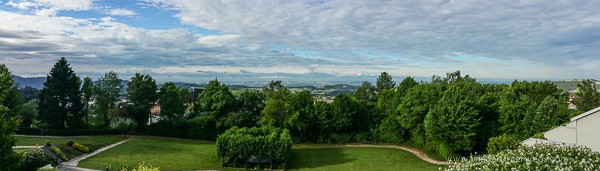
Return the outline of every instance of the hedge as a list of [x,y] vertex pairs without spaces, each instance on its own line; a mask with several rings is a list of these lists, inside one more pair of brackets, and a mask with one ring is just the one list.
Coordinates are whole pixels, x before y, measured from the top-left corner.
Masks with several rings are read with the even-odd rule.
[[256,159],[259,161],[258,166],[265,161],[270,161],[271,168],[273,168],[273,164],[282,166],[280,167],[285,169],[285,164],[288,160],[293,142],[288,130],[263,126],[264,127],[242,128],[233,127],[233,128],[227,130],[217,138],[216,146],[217,156],[221,161],[223,167],[233,164],[233,167],[239,166],[243,163],[246,168],[250,159]]

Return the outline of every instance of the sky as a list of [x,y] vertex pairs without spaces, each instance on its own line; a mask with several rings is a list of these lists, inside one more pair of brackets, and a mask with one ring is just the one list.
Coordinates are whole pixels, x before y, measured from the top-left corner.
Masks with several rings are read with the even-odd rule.
[[600,78],[600,7],[600,1],[594,0],[543,1],[535,0],[518,1],[512,0],[481,1],[477,0],[441,0],[421,1],[385,0],[201,0],[0,0],[0,62],[7,65],[14,74],[28,77],[45,76],[60,57],[65,57],[78,75],[97,78],[110,71],[116,71],[123,79],[137,73],[146,73],[161,81],[200,82],[216,78],[233,81],[274,80],[316,81],[373,79],[384,71],[396,77],[429,77],[459,70],[476,78],[544,80]]

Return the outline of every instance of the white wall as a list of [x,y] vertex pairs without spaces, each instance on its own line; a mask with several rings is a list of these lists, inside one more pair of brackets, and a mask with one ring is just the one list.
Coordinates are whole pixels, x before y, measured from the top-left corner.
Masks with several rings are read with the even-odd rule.
[[576,132],[577,128],[576,127],[572,127],[573,124],[569,124],[566,126],[561,126],[548,131],[544,133],[544,137],[549,140],[551,141],[568,143],[569,144],[576,144],[577,136]]
[[577,145],[582,145],[592,149],[593,151],[600,152],[600,111],[599,111],[595,113],[587,116],[576,121],[577,123],[577,129],[576,133],[577,139]]

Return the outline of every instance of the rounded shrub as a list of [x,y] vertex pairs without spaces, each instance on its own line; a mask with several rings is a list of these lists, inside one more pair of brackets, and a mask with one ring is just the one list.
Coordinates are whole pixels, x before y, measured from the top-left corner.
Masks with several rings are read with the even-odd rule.
[[519,141],[515,138],[511,136],[507,135],[501,135],[499,136],[490,138],[487,147],[487,151],[489,154],[493,154],[509,149],[516,149],[520,145]]
[[39,149],[33,149],[25,153],[24,155],[25,161],[24,159],[26,170],[35,170],[38,168],[52,163],[52,158],[43,152],[43,150]]
[[75,143],[72,146],[72,148],[84,153],[88,153],[90,151],[89,147],[86,146],[81,144]]

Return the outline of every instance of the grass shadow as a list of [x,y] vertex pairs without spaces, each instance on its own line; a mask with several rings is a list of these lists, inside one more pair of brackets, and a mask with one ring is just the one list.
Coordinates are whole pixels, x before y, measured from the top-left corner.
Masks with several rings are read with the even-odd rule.
[[310,169],[328,166],[338,165],[347,163],[355,161],[355,159],[351,158],[345,153],[343,148],[335,147],[325,147],[321,148],[296,148],[292,149],[291,159],[288,162],[288,169]]

